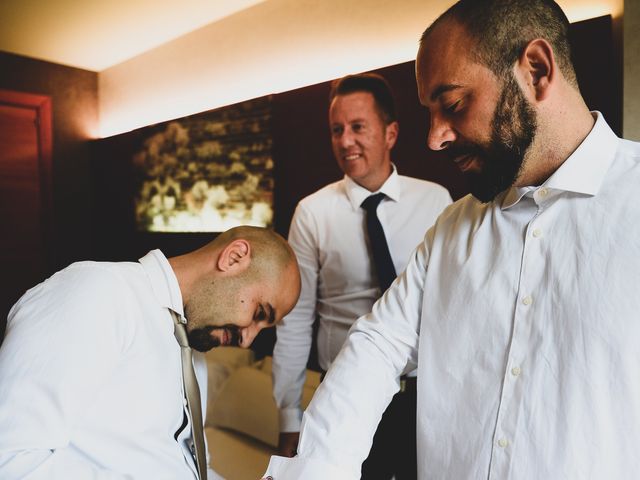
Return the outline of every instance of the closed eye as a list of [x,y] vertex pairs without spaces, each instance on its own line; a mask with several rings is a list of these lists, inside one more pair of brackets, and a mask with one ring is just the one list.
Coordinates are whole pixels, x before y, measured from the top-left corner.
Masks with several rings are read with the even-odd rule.
[[445,111],[450,114],[456,113],[458,110],[459,105],[460,107],[461,100],[459,100],[454,103],[450,105],[445,107]]
[[258,321],[261,321],[266,319],[267,317],[265,309],[263,305],[259,304],[257,309],[254,315],[254,319]]
[[275,310],[271,304],[267,303],[266,309],[262,304],[258,304],[258,308],[254,316],[254,320],[258,321],[258,322],[262,321],[266,321],[270,324],[275,324],[275,317],[276,313]]

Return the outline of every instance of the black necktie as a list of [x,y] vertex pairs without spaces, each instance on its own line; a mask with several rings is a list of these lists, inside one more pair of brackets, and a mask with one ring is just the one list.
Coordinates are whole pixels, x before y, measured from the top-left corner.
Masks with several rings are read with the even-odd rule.
[[380,287],[383,292],[387,290],[396,277],[396,273],[382,226],[377,215],[377,208],[379,204],[386,195],[382,193],[378,193],[370,196],[364,200],[361,206],[366,212],[366,218],[367,230],[371,247],[371,252],[373,261],[377,274]]

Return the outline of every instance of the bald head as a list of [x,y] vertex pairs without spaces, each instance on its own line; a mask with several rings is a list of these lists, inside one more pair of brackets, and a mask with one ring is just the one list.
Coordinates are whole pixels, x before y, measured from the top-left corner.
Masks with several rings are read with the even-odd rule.
[[205,251],[213,251],[220,250],[237,240],[246,240],[251,246],[249,254],[251,261],[249,269],[252,275],[277,274],[293,264],[297,265],[295,254],[284,238],[271,229],[249,226],[239,226],[230,229],[217,236],[214,240],[204,247]]
[[300,292],[300,276],[295,255],[286,241],[272,230],[258,227],[240,226],[222,233],[207,245],[191,253],[170,259],[182,293],[190,344],[197,350],[204,351],[219,345],[237,345],[247,348],[261,329],[273,326],[295,306]]

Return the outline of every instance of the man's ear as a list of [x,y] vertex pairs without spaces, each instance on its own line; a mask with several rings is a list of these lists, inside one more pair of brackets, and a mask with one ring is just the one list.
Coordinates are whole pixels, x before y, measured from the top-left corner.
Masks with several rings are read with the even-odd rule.
[[223,272],[238,273],[244,270],[248,267],[251,260],[251,245],[247,240],[241,239],[237,239],[232,241],[223,248],[219,254],[217,262],[218,269]]
[[385,131],[385,141],[387,149],[390,150],[393,148],[397,140],[398,135],[399,131],[399,123],[394,121],[387,125]]
[[533,40],[528,43],[518,61],[516,68],[516,73],[520,78],[524,90],[532,100],[543,101],[548,97],[552,85],[556,82],[557,66],[552,47],[546,40],[538,38]]

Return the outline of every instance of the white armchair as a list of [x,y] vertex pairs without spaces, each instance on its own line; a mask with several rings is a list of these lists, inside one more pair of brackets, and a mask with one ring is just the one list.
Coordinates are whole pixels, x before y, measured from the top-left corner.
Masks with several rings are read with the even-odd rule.
[[[227,480],[259,479],[266,469],[270,456],[276,453],[279,433],[278,414],[272,394],[271,369],[271,356],[255,362],[251,351],[233,347],[221,347],[213,349],[206,354],[209,378],[207,411],[205,428],[212,468]],[[320,373],[308,371],[303,393],[303,409],[308,405],[320,381]]]

